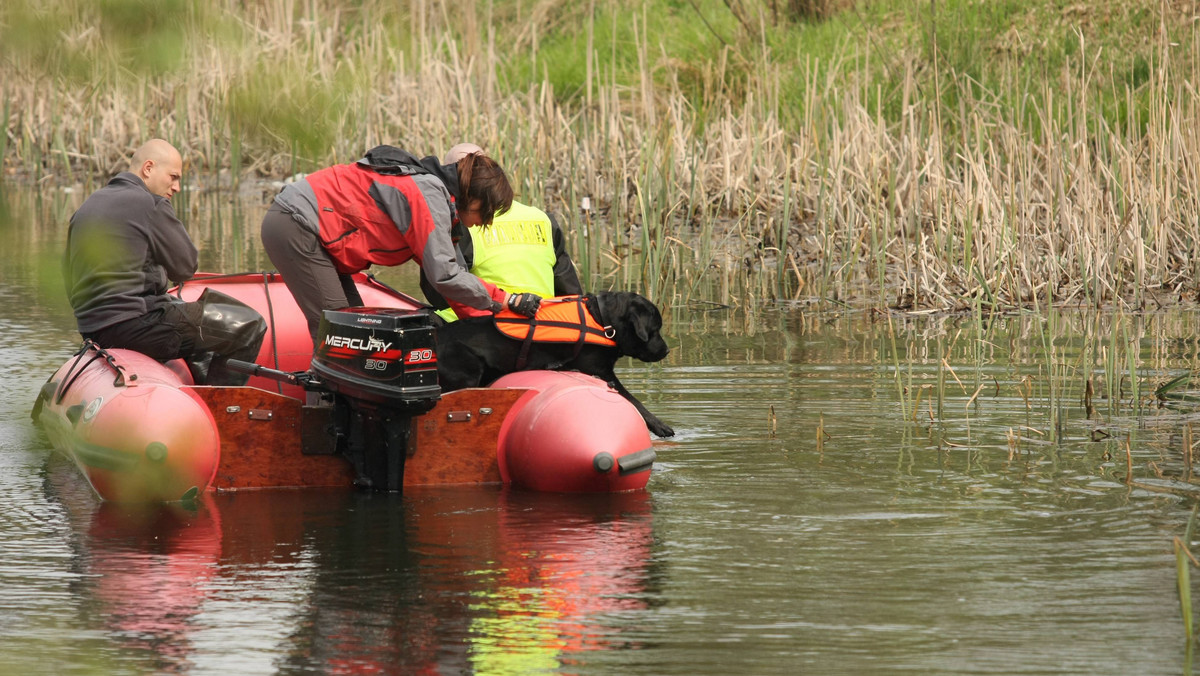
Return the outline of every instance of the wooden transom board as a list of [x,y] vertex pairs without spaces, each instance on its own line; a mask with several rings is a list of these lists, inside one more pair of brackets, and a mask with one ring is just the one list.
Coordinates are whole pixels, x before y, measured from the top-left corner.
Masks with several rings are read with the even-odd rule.
[[[351,464],[339,454],[304,455],[304,412],[301,400],[252,387],[195,387],[191,388],[208,406],[217,424],[221,442],[220,461],[210,489],[216,491],[261,488],[353,486],[354,474]],[[515,388],[473,388],[445,394],[431,411],[413,418],[403,485],[498,483],[502,481],[497,460],[498,437],[505,418],[528,389]],[[310,425],[307,434],[317,434]]]
[[523,395],[533,391],[521,388],[472,388],[445,393],[433,409],[413,420],[413,437],[405,467],[404,485],[424,485],[478,483],[498,483],[502,481],[497,458],[498,441],[503,422]]
[[306,455],[302,453],[302,402],[294,398],[252,387],[197,387],[192,388],[208,406],[217,424],[221,440],[220,461],[211,488],[217,490],[257,488],[353,486],[354,475],[351,464],[339,455]]

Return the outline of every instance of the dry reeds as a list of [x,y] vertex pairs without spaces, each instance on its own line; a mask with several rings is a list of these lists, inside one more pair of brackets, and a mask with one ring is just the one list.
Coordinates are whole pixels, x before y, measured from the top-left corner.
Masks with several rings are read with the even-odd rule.
[[[1124,125],[1109,124],[1089,95],[1094,72],[1067,69],[1028,89],[988,93],[966,75],[946,74],[940,92],[958,102],[952,109],[920,91],[923,63],[909,54],[896,63],[904,100],[898,120],[883,113],[868,80],[849,77],[860,54],[845,53],[835,64],[809,63],[801,73],[783,72],[765,53],[741,88],[726,88],[729,49],[692,68],[714,86],[699,104],[671,80],[672,62],[659,59],[644,16],[610,1],[575,6],[572,16],[587,23],[586,92],[562,97],[548,81],[506,94],[495,34],[484,26],[490,2],[464,26],[452,25],[445,2],[362,2],[352,12],[329,0],[269,0],[246,6],[226,2],[195,13],[177,68],[160,72],[122,69],[89,35],[87,12],[59,11],[66,48],[92,64],[85,75],[41,72],[15,59],[0,62],[8,134],[0,147],[8,171],[36,179],[77,181],[118,171],[133,147],[150,135],[164,136],[182,148],[194,175],[277,177],[355,158],[374,143],[394,143],[419,153],[439,154],[462,139],[482,144],[508,167],[523,198],[565,215],[577,258],[591,286],[635,285],[665,302],[700,298],[729,305],[796,299],[914,309],[981,309],[1031,305],[1037,300],[1093,306],[1119,303],[1136,308],[1164,294],[1173,300],[1195,297],[1200,217],[1199,36],[1181,46],[1162,44],[1148,84],[1125,92],[1130,112]],[[634,22],[640,81],[627,87],[616,79],[618,45],[593,43],[593,23],[619,20]],[[538,67],[537,21],[516,41]],[[781,99],[784,81],[797,76],[806,83],[802,100]],[[1172,55],[1186,49],[1191,70],[1181,70]],[[999,101],[1021,101],[1022,111],[1007,110]]]

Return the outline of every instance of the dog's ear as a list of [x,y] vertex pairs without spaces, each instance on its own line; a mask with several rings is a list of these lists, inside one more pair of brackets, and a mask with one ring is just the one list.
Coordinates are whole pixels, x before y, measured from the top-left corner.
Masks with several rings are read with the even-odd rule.
[[638,294],[631,294],[629,301],[629,306],[635,319],[634,328],[636,335],[643,344],[649,344],[658,334],[662,325],[662,317],[657,305],[645,297]]
[[656,306],[648,299],[634,292],[621,291],[619,292],[601,292],[596,295],[603,316],[611,323],[622,325],[636,337],[639,344],[644,345],[651,340],[657,328],[655,324],[661,322],[661,316]]
[[637,337],[643,344],[648,342],[650,338],[650,329],[649,325],[651,317],[643,312],[635,312],[633,315],[633,328]]
[[609,308],[605,308],[605,312],[613,312],[605,315],[610,317],[614,316],[626,318],[636,337],[641,344],[647,343],[650,339],[653,328],[652,323],[652,318],[657,309],[649,300],[638,294],[631,292],[619,292],[612,295],[609,299]]

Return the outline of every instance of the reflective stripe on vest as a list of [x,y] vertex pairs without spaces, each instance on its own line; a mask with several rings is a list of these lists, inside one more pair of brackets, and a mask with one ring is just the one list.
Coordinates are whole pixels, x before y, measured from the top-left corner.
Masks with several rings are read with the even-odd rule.
[[509,293],[529,292],[544,297],[552,296],[554,292],[553,270],[556,260],[550,219],[542,210],[514,201],[509,211],[494,217],[492,225],[470,227],[473,251],[472,273],[495,284]]

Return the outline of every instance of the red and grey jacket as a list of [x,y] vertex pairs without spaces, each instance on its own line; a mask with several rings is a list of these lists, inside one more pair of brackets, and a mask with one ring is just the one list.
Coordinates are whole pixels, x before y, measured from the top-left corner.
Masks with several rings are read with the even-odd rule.
[[504,303],[505,291],[471,274],[454,247],[450,232],[457,219],[457,175],[455,165],[438,165],[434,157],[418,160],[407,152],[382,145],[354,164],[337,165],[316,172],[284,188],[274,200],[297,221],[316,235],[340,274],[362,271],[372,265],[398,265],[415,258],[429,281],[460,314],[474,314],[468,308],[487,312],[494,302]]

